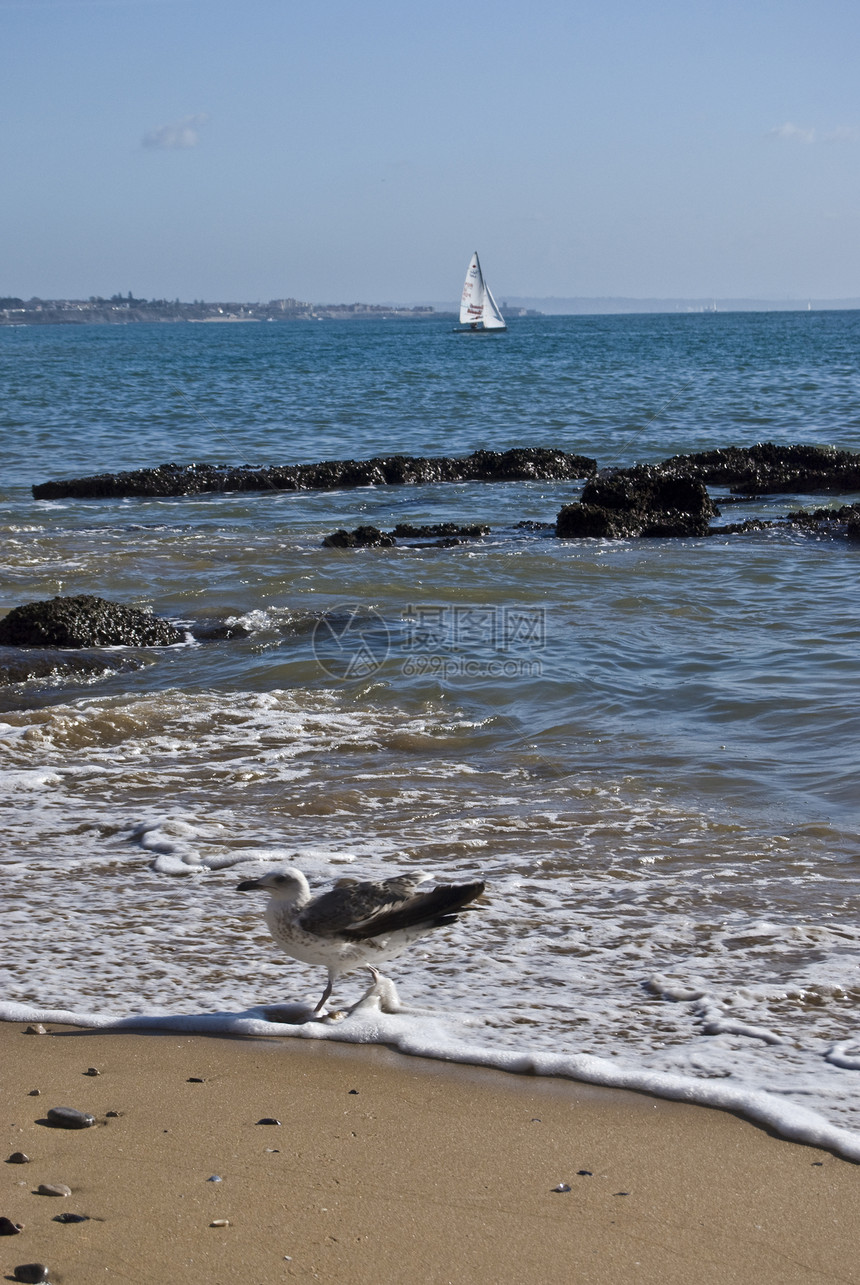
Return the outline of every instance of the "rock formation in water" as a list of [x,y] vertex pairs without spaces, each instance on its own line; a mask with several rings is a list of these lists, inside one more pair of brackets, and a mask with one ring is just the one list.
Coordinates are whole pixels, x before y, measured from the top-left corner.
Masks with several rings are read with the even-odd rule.
[[78,595],[28,603],[12,609],[0,622],[0,645],[45,648],[87,648],[107,646],[132,646],[139,647],[162,646],[183,642],[184,634],[168,622],[138,609],[113,603],[93,595]]
[[323,539],[323,548],[393,547],[399,540],[411,540],[416,542],[405,547],[428,547],[426,542],[433,541],[432,547],[451,547],[488,535],[491,528],[480,524],[463,525],[451,522],[417,525],[405,523],[398,524],[391,532],[384,532],[373,526],[361,526],[350,532],[341,528]]
[[707,484],[728,486],[734,494],[764,494],[771,493],[860,491],[860,454],[831,447],[800,445],[783,446],[772,443],[761,443],[748,448],[733,447],[672,457],[653,467],[664,476],[694,477]]
[[401,455],[374,458],[366,461],[344,460],[309,464],[266,467],[240,466],[216,466],[204,463],[183,465],[172,463],[131,472],[109,473],[62,481],[50,481],[32,486],[34,499],[149,497],[165,497],[212,492],[329,490],[372,485],[408,485],[476,480],[490,482],[537,479],[564,480],[588,477],[597,471],[594,459],[549,448],[517,448],[502,452],[482,450],[465,457],[413,457]]
[[556,535],[562,538],[600,537],[617,538],[636,536],[700,536],[708,534],[710,519],[719,512],[710,499],[704,483],[693,477],[664,476],[658,466],[641,466],[599,477],[586,484],[580,502],[564,506],[557,516]]

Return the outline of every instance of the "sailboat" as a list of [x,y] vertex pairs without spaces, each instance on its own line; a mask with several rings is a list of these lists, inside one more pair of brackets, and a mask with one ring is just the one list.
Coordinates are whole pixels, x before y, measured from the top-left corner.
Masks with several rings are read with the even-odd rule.
[[506,331],[506,324],[491,292],[483,277],[477,250],[469,262],[461,299],[459,317],[461,326],[468,325],[471,332],[496,331]]

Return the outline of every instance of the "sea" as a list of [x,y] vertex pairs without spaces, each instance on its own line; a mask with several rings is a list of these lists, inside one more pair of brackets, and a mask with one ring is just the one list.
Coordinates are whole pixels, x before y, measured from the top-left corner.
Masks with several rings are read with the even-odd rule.
[[[581,482],[511,481],[141,499],[34,501],[32,483],[173,462],[270,465],[394,454],[451,455],[532,445],[586,454],[605,469],[757,441],[860,447],[860,312],[521,317],[498,335],[455,334],[451,319],[0,328],[2,471],[0,478],[0,610],[56,595],[95,594],[174,620],[186,641],[168,648],[0,654],[0,777],[4,1018],[379,1042],[413,1053],[585,1079],[738,1110],[790,1136],[860,1159],[860,548],[785,526],[700,538],[557,540],[555,514],[581,493]],[[280,953],[265,928],[261,895],[236,893],[238,881],[282,865],[298,865],[313,883],[421,872],[436,881],[485,880],[486,896],[454,926],[428,936],[387,968],[400,1000],[374,998],[363,973],[341,979],[333,995],[345,1017],[306,1021],[326,977]],[[445,523],[486,525],[489,534],[455,545],[403,539],[394,547],[339,549],[322,545],[333,530]],[[857,500],[860,496],[780,495],[742,501],[714,488],[723,523]]]

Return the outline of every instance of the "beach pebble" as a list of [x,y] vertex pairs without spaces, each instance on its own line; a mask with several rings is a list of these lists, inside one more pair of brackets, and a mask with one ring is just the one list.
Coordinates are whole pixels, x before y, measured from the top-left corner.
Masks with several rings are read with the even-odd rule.
[[593,1176],[593,1172],[585,1169],[582,1169],[576,1172],[578,1176]]
[[106,1118],[120,1118],[124,1113],[113,1110],[105,1112]]
[[567,1193],[571,1191],[571,1189],[569,1185],[565,1183],[560,1183],[555,1187],[550,1190],[554,1193]]
[[257,1121],[257,1125],[272,1125],[277,1126],[282,1123],[277,1119],[272,1117],[264,1117]]
[[93,1067],[89,1067],[83,1074],[87,1076],[92,1077],[98,1076],[102,1073],[99,1070]]
[[49,1272],[46,1265],[39,1263],[20,1264],[14,1268],[14,1279],[20,1282],[31,1283],[31,1285],[38,1285],[39,1282],[46,1282],[49,1278]]
[[191,1083],[204,1083],[205,1081],[203,1077],[188,1077],[186,1082]]
[[55,1127],[70,1129],[83,1129],[95,1125],[95,1118],[91,1115],[70,1107],[56,1107],[48,1110],[47,1117],[49,1123]]
[[24,1164],[30,1162],[30,1158],[25,1153],[18,1151],[10,1154],[7,1160],[7,1163],[16,1164]]
[[29,1096],[40,1096],[42,1091],[38,1089],[34,1089],[29,1092]]
[[64,1224],[74,1224],[89,1221],[89,1216],[66,1211],[54,1217],[53,1221]]
[[206,1180],[209,1182],[218,1183],[224,1180],[222,1178],[220,1175],[212,1175]]
[[230,1226],[230,1222],[226,1219],[218,1219],[213,1221],[208,1225],[211,1227],[226,1227]]
[[43,1035],[48,1033],[45,1027],[41,1024],[36,1023],[28,1026],[24,1033],[30,1035]]
[[22,1224],[15,1223],[5,1216],[0,1216],[0,1236],[9,1236],[19,1234],[23,1229]]
[[37,1194],[54,1197],[67,1197],[72,1194],[72,1190],[68,1185],[60,1183],[54,1184],[49,1184],[43,1183],[38,1186],[37,1190]]

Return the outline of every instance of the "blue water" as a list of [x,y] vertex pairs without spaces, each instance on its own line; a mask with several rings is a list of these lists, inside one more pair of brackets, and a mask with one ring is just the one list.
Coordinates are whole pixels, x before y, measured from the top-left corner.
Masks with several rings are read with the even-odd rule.
[[[471,484],[148,500],[33,502],[32,482],[173,461],[273,464],[386,454],[457,454],[522,445],[563,447],[614,466],[758,440],[858,448],[860,313],[523,318],[501,336],[454,335],[449,321],[2,328],[2,609],[58,593],[98,593],[185,622],[241,620],[249,637],[147,653],[112,654],[85,674],[62,655],[49,673],[0,688],[7,876],[16,882],[20,923],[50,925],[50,950],[31,934],[9,968],[8,997],[49,1007],[168,1012],[314,993],[318,975],[273,953],[254,909],[229,896],[236,874],[288,856],[319,881],[346,868],[376,874],[418,865],[439,877],[486,876],[492,898],[470,921],[396,963],[401,995],[480,1017],[485,1041],[628,1058],[652,1068],[795,1093],[854,1128],[860,1115],[854,1071],[829,1059],[860,1060],[858,920],[858,549],[783,529],[691,540],[562,541],[518,522],[550,523],[580,489],[573,483]],[[490,536],[455,548],[324,550],[321,539],[337,527],[447,521],[487,523]],[[776,516],[822,497],[778,497],[724,508],[724,517]],[[347,662],[367,648],[367,663],[344,672],[326,651],[340,630]],[[95,935],[102,941],[96,961],[80,947]],[[233,959],[252,957],[254,984]]]

